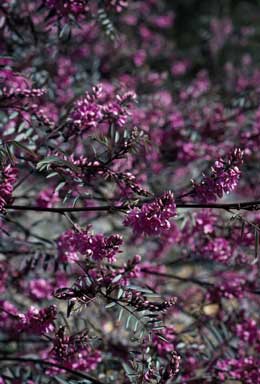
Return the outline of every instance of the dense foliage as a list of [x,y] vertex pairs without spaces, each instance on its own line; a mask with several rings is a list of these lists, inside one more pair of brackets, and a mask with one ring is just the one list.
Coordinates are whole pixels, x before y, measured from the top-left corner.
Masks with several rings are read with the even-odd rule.
[[3,0],[0,5],[0,338],[0,384],[13,383],[41,384],[48,383],[145,384],[194,383],[260,383],[260,257],[259,253],[260,207],[259,169],[260,153],[260,69],[258,63],[259,1],[135,0]]

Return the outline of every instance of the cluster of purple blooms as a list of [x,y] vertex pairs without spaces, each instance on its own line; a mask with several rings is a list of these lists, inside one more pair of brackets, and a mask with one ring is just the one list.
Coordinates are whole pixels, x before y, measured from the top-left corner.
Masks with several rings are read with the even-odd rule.
[[43,308],[39,308],[32,306],[28,309],[26,313],[21,313],[18,308],[8,301],[2,299],[0,302],[1,313],[0,311],[0,322],[1,328],[7,332],[18,334],[24,333],[38,335],[42,335],[46,333],[53,332],[55,328],[55,324],[54,322],[57,316],[57,309],[55,305]]
[[217,362],[218,376],[221,381],[230,379],[238,381],[247,384],[260,384],[260,361],[258,357],[250,356],[243,356],[236,358],[228,359],[224,359]]
[[241,299],[245,297],[250,287],[245,277],[246,276],[239,275],[235,273],[227,272],[223,272],[219,277],[217,282],[214,287],[209,289],[207,293],[207,297],[210,302],[219,302],[223,299],[231,300],[234,299]]
[[62,15],[67,14],[71,14],[69,13],[76,15],[90,11],[89,10],[88,4],[89,3],[84,0],[44,0],[44,4],[48,7],[52,9],[56,9],[54,10]]
[[[255,186],[259,160],[260,114],[259,105],[260,73],[249,54],[235,64],[230,59],[222,69],[218,54],[232,39],[245,50],[250,28],[237,29],[229,17],[209,19],[208,53],[211,58],[204,67],[196,46],[184,52],[172,38],[180,26],[177,4],[161,0],[134,1],[120,0],[5,0],[0,6],[0,35],[3,54],[0,58],[0,214],[0,293],[5,296],[0,302],[0,337],[12,340],[11,349],[2,342],[0,349],[0,384],[7,382],[34,384],[40,380],[44,384],[51,380],[48,374],[68,381],[91,371],[92,382],[166,384],[173,382],[221,382],[232,380],[250,384],[259,382],[260,331],[257,316],[259,309],[259,234],[260,215],[255,211],[259,204],[241,209],[237,201],[259,200],[259,188]],[[233,94],[251,90],[257,106],[233,107]],[[221,204],[211,203],[236,190],[231,205],[239,208],[220,210]],[[217,83],[210,65],[211,60],[223,76],[223,83]],[[26,373],[26,378],[18,378],[13,368],[19,362]],[[213,352],[205,337],[211,333],[216,345]],[[21,350],[28,361],[34,355],[37,363],[21,361]],[[201,171],[213,159],[218,159],[208,171]],[[246,157],[241,179],[243,153]],[[113,38],[114,28],[119,32]]]
[[91,234],[88,229],[83,231],[68,230],[58,238],[57,242],[58,252],[60,261],[65,262],[75,262],[80,260],[80,255],[84,256],[85,258],[90,259],[97,261],[101,261],[108,258],[108,262],[114,260],[116,255],[120,251],[119,249],[123,242],[121,236],[117,235],[112,235],[107,237],[102,234]]
[[9,164],[5,166],[0,171],[0,211],[1,213],[4,209],[5,205],[9,203],[11,201],[13,189],[14,189],[14,185],[17,179],[17,170],[10,164]]
[[236,149],[228,156],[229,157],[225,160],[221,158],[215,162],[213,167],[211,168],[211,172],[209,176],[205,176],[200,183],[193,182],[194,188],[194,196],[201,201],[208,202],[215,201],[219,198],[223,197],[224,193],[229,193],[234,190],[238,183],[241,172],[239,168],[241,166],[243,158],[243,153],[240,149]]
[[173,327],[165,326],[167,327],[163,328],[160,332],[154,334],[152,339],[153,345],[157,350],[159,355],[163,356],[163,354],[174,351],[175,349],[176,333]]
[[141,208],[136,207],[131,210],[128,214],[124,221],[125,226],[128,226],[132,228],[135,234],[139,236],[143,234],[148,235],[159,235],[166,232],[170,230],[171,226],[170,219],[176,215],[176,206],[172,192],[165,192],[160,198],[156,198],[153,202],[143,204]]
[[[91,347],[87,335],[79,335],[72,337],[66,335],[64,327],[60,327],[55,334],[53,341],[53,347],[47,356],[49,357],[48,361],[55,363],[56,361],[59,365],[61,363],[66,368],[88,372],[88,371],[96,369],[97,365],[101,360],[101,353],[96,347],[95,349]],[[57,368],[48,371],[51,375],[57,374]]]
[[[91,1],[87,0],[44,0],[44,5],[49,8],[56,11],[60,15],[65,16],[72,15],[76,16],[89,13],[91,6]],[[117,12],[121,12],[128,5],[127,0],[105,0],[105,7],[111,8]]]
[[216,238],[212,240],[209,240],[205,246],[204,246],[202,251],[205,256],[209,259],[211,259],[221,263],[227,263],[230,261],[233,254],[232,251],[229,241],[221,237],[222,238]]
[[255,346],[257,351],[260,352],[260,330],[259,325],[258,325],[256,320],[252,318],[245,318],[243,322],[238,324],[236,324],[235,329],[236,334],[239,339],[241,343],[248,343],[253,346]]
[[54,206],[55,204],[59,202],[59,195],[57,191],[50,187],[46,187],[48,188],[44,188],[38,195],[36,201],[37,205],[44,208],[50,208]]
[[30,307],[27,312],[28,313],[22,314],[18,314],[19,322],[18,327],[21,332],[27,332],[36,334],[40,335],[46,333],[52,332],[55,328],[54,321],[57,315],[57,311],[55,306],[50,306],[50,307],[39,309],[35,307]]
[[128,92],[123,95],[124,96],[116,95],[111,101],[103,91],[101,85],[94,86],[91,93],[86,93],[84,97],[76,101],[72,111],[68,119],[69,130],[69,134],[75,133],[79,133],[81,134],[85,132],[94,131],[103,123],[116,124],[116,126],[121,127],[125,126],[129,118],[130,113],[127,105],[135,100],[136,96],[133,92]]

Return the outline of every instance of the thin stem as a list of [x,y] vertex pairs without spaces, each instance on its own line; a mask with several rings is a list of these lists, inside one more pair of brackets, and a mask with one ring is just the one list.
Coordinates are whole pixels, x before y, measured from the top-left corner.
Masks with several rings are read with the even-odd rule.
[[[123,204],[119,206],[103,206],[81,207],[55,207],[55,208],[35,206],[25,205],[6,205],[5,209],[9,210],[26,211],[49,212],[58,213],[62,214],[65,212],[76,212],[99,211],[107,211],[111,213],[118,211],[125,211],[130,209],[131,205]],[[176,207],[180,209],[185,209],[189,208],[194,209],[200,209],[204,208],[206,209],[211,208],[229,210],[227,209],[242,210],[246,210],[251,211],[260,209],[260,201],[248,201],[250,202],[230,203],[177,203]],[[141,202],[140,204],[134,205],[140,207],[145,202]]]
[[169,278],[184,282],[189,283],[193,283],[202,286],[206,287],[215,286],[213,285],[215,284],[204,281],[199,280],[195,278],[186,278],[176,275],[168,273],[164,273],[155,271],[150,271],[149,269],[143,268],[142,267],[141,271],[148,274],[153,275]]

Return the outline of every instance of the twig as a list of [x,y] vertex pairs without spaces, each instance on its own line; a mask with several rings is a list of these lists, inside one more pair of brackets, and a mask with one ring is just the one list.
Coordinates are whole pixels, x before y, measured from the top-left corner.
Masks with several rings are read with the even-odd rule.
[[[81,207],[56,207],[52,208],[48,207],[33,206],[27,205],[6,205],[5,208],[6,210],[29,211],[46,212],[50,212],[64,214],[64,212],[76,212],[99,211],[107,211],[111,213],[118,211],[124,211],[129,210],[132,204],[124,204],[117,206],[103,206]],[[176,207],[180,209],[185,209],[189,208],[194,209],[207,209],[211,208],[229,210],[227,209],[241,210],[245,210],[249,211],[260,210],[260,201],[247,201],[249,202],[231,203],[177,203]],[[133,206],[139,207],[148,201],[145,201]]]

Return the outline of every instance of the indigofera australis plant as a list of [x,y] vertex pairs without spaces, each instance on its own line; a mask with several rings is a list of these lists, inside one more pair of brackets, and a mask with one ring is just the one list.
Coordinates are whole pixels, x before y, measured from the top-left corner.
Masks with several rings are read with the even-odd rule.
[[[259,257],[259,156],[260,152],[259,89],[259,71],[251,55],[254,31],[229,17],[209,14],[208,32],[203,52],[200,38],[183,50],[180,29],[183,14],[179,2],[155,1],[137,1],[13,0],[0,3],[1,56],[0,60],[0,383],[91,383],[102,384],[117,383],[150,384],[189,383],[260,383]],[[231,56],[228,52],[237,52],[241,65]]]

